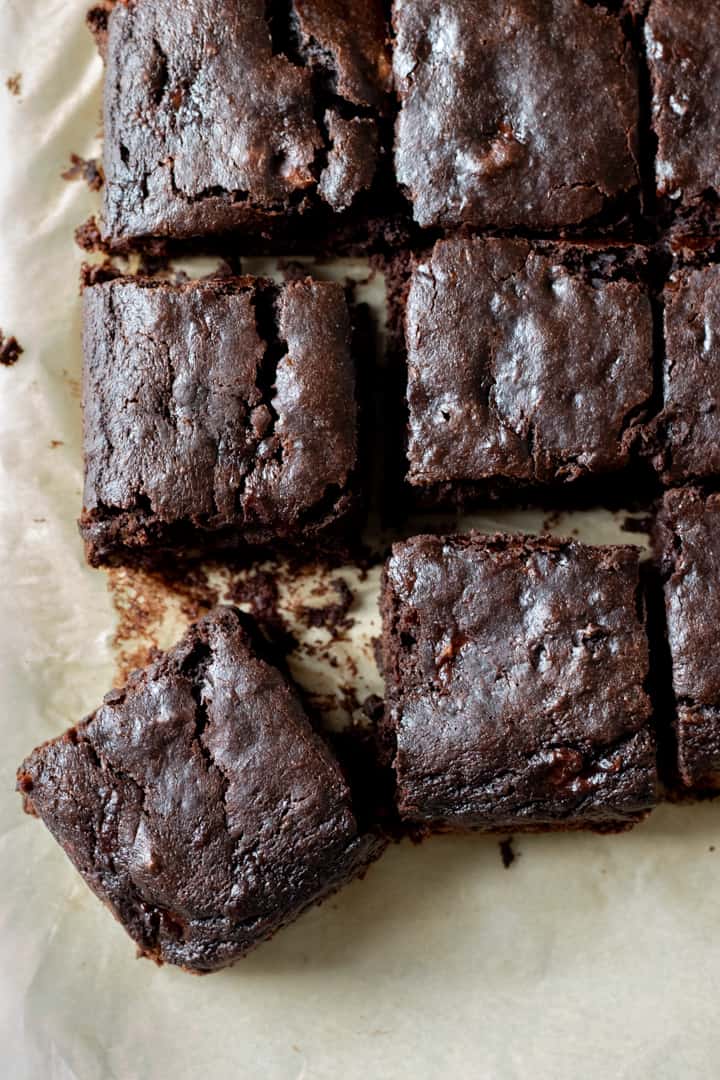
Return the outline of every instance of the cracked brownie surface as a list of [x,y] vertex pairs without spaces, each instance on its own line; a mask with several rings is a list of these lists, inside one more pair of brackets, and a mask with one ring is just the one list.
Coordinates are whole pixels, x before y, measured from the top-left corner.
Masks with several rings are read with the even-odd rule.
[[636,65],[618,15],[578,0],[516,0],[501,4],[491,0],[396,0],[392,13],[396,39],[392,61],[400,103],[395,145],[396,174],[411,200],[416,221],[423,226],[455,227],[459,225],[549,228],[577,223],[603,212],[611,201],[638,186],[637,150],[638,97]]
[[676,705],[675,720],[679,775],[685,786],[700,789],[717,789],[720,785],[720,655],[714,643],[720,616],[720,494],[705,495],[699,489],[687,488],[666,492],[656,526],[655,545],[663,576],[668,643],[672,667],[672,682]]
[[522,828],[617,828],[637,822],[654,804],[656,796],[655,740],[650,725],[650,704],[645,691],[649,662],[636,548],[594,547],[556,539],[471,535],[450,537],[418,536],[396,545],[386,565],[383,589],[383,653],[388,721],[396,733],[397,804],[403,818],[445,828],[515,829]]
[[664,329],[665,351],[663,379],[663,408],[655,425],[658,448],[655,464],[666,483],[675,483],[717,477],[720,471],[720,265],[711,265],[698,269],[683,268],[673,274],[664,291]]
[[96,894],[105,901],[145,955],[201,972],[213,970],[232,962],[361,871],[382,850],[383,842],[371,834],[360,835],[353,815],[350,793],[336,760],[310,726],[297,695],[277,669],[258,655],[247,618],[232,609],[220,607],[192,627],[178,645],[143,671],[134,672],[125,688],[108,694],[103,705],[83,723],[34,751],[18,770],[18,783],[29,811],[41,818]]
[[161,235],[182,238],[239,229],[264,230],[275,218],[321,206],[343,211],[372,183],[377,155],[377,122],[389,84],[390,66],[385,43],[387,33],[379,0],[352,7],[344,0],[297,0],[293,3],[267,3],[263,0],[185,0],[130,0],[93,9],[88,17],[106,60],[104,103],[104,174],[103,237],[113,243]]
[[265,280],[245,277],[174,285],[150,280],[122,278],[84,288],[84,422],[85,488],[80,528],[92,564],[163,548],[226,547],[282,541],[303,546],[339,531],[357,506],[353,490],[357,460],[357,412],[348,309],[341,285],[307,280],[276,286]]
[[557,243],[532,245],[522,240],[458,238],[437,243],[429,256],[414,265],[406,306],[405,329],[408,370],[408,480],[412,485],[442,492],[443,486],[459,497],[472,494],[473,486],[508,480],[525,484],[556,484],[622,469],[629,463],[633,440],[653,395],[651,307],[647,289],[638,279],[632,263],[633,249],[590,247]]

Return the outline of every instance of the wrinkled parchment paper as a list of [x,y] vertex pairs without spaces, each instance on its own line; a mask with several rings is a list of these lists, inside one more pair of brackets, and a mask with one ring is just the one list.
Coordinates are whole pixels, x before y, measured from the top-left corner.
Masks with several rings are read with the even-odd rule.
[[[98,151],[100,62],[82,22],[87,0],[0,0],[0,327],[25,347],[16,367],[0,370],[0,724],[0,1069],[4,1078],[76,1080],[215,1077],[322,1080],[464,1077],[481,1078],[715,1078],[720,1072],[718,894],[720,875],[720,805],[661,806],[646,824],[623,836],[574,835],[515,838],[515,862],[505,870],[496,838],[438,838],[419,846],[394,846],[367,875],[229,971],[201,979],[135,959],[133,947],[41,826],[23,815],[13,788],[15,767],[27,752],[95,707],[116,676],[115,612],[106,574],[85,567],[75,525],[81,488],[78,270],[81,260],[71,232],[99,203],[83,184],[60,180],[72,150],[88,158]],[[367,693],[381,688],[367,646],[376,629],[377,573],[372,573],[356,594],[352,643]],[[629,541],[618,516],[600,512],[558,521],[556,532],[577,528],[583,539]],[[540,528],[541,514],[483,518],[483,527]],[[298,657],[295,672],[308,686],[328,676]]]

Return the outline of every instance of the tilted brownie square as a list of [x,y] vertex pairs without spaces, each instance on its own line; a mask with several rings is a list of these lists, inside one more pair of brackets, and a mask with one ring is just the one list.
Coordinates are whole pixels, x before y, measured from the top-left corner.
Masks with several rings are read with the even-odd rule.
[[622,470],[631,462],[631,449],[653,393],[653,334],[650,298],[633,262],[638,249],[607,249],[559,243],[530,244],[524,240],[459,238],[437,242],[430,255],[414,263],[405,310],[408,428],[408,482],[428,501],[467,501],[505,487],[514,492],[526,485],[561,485]]
[[672,274],[664,292],[664,318],[665,356],[663,380],[663,409],[654,426],[657,445],[655,465],[666,483],[684,482],[693,478],[708,479],[720,475],[720,266],[712,265],[702,268],[685,268]]
[[402,818],[442,829],[624,828],[643,818],[656,800],[656,754],[646,690],[649,662],[637,549],[630,547],[593,547],[559,539],[471,535],[445,537],[419,536],[395,545],[385,570],[383,594],[383,653],[388,721],[396,734],[397,803]]
[[717,646],[717,629],[720,624],[720,494],[705,495],[699,489],[670,490],[665,496],[656,531],[656,546],[663,576],[668,643],[672,666],[672,678],[676,709],[677,770],[683,784],[694,789],[720,789],[720,651]]
[[266,231],[277,219],[315,209],[344,210],[373,182],[379,147],[378,122],[389,86],[390,64],[386,49],[387,30],[379,0],[365,0],[350,13],[344,0],[294,0],[289,4],[252,0],[135,0],[110,2],[92,10],[89,17],[106,59],[104,102],[104,198],[102,232],[104,239],[116,244],[151,237],[189,237],[237,230]]
[[41,818],[94,892],[103,900],[146,956],[199,972],[211,971],[231,963],[358,874],[382,851],[384,840],[359,830],[353,813],[351,795],[337,762],[309,723],[296,692],[276,668],[259,653],[248,618],[229,608],[218,608],[190,629],[180,643],[145,669],[132,674],[126,688],[108,693],[103,705],[84,722],[35,750],[17,772],[27,811]]
[[576,224],[607,211],[638,187],[637,145],[638,95],[636,63],[618,14],[578,0],[394,0],[393,21],[396,37],[393,64],[400,105],[395,144],[396,175],[412,203],[415,220],[422,226],[522,226],[545,229]]
[[262,279],[243,277],[170,284],[147,279],[122,278],[84,288],[84,424],[85,488],[80,528],[91,564],[126,560],[167,550],[191,555],[210,549],[283,543],[301,547],[330,542],[357,517],[356,485],[358,461],[357,409],[349,311],[342,286],[305,279],[279,287]]
[[652,85],[652,120],[657,139],[655,164],[656,184],[659,194],[669,197],[681,211],[700,210],[704,201],[716,206],[720,190],[720,59],[717,45],[720,38],[720,9],[716,3],[703,0],[651,0],[645,26],[646,50]]

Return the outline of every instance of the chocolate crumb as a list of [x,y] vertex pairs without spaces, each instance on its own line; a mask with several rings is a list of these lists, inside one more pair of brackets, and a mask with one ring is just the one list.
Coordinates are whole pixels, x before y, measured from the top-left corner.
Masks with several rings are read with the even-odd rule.
[[54,439],[50,441],[49,445],[52,450],[65,444],[60,440]]
[[123,271],[114,265],[110,259],[106,258],[102,263],[96,264],[82,263],[80,275],[81,290],[86,287],[112,280],[123,275]]
[[509,837],[499,842],[500,853],[503,865],[505,869],[508,869],[517,858],[512,846],[513,837]]
[[88,252],[104,250],[104,246],[99,228],[96,221],[95,217],[91,216],[88,220],[77,228],[74,234],[75,242],[79,247]]
[[276,576],[268,571],[255,570],[244,576],[236,579],[229,585],[227,596],[230,602],[247,605],[252,613],[261,625],[275,647],[284,654],[290,652],[297,647],[297,640],[290,631],[278,608],[279,594]]
[[0,331],[0,363],[4,366],[13,366],[17,361],[24,350],[17,340],[14,336],[5,337],[1,329]]
[[22,84],[22,77],[21,73],[17,73],[7,78],[6,83],[7,88],[11,94],[17,97],[21,96]]
[[85,159],[72,152],[70,156],[71,166],[61,174],[61,178],[67,181],[73,181],[79,179],[84,180],[90,190],[99,192],[104,182],[104,177],[100,165],[95,158]]
[[709,852],[713,852],[715,851],[715,847],[714,845],[710,845],[709,848]]
[[347,618],[347,614],[354,601],[354,593],[343,578],[338,577],[330,580],[329,584],[339,597],[337,602],[317,607],[313,606],[302,606],[299,611],[299,616],[308,628],[324,628],[329,630],[342,629],[350,629],[354,624],[355,620]]

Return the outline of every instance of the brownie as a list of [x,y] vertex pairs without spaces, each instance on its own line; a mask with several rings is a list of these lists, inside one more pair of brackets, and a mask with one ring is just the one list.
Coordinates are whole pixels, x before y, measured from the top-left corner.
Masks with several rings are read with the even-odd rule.
[[393,65],[400,105],[395,144],[396,175],[412,202],[415,220],[422,226],[524,226],[543,230],[576,224],[607,211],[638,187],[637,146],[638,92],[636,64],[619,15],[578,0],[402,0],[394,0],[393,20],[396,37]]
[[176,646],[144,670],[134,672],[125,688],[108,693],[102,706],[80,725],[35,750],[17,772],[27,811],[40,817],[94,892],[107,904],[145,956],[198,972],[212,971],[231,963],[362,871],[382,850],[383,840],[358,830],[346,780],[325,743],[311,728],[298,696],[281,673],[259,653],[249,618],[230,608],[218,608],[192,627]]
[[308,279],[275,286],[262,279],[243,277],[197,281],[176,285],[149,279],[121,278],[84,288],[84,506],[80,523],[89,561],[94,565],[170,550],[183,553],[251,545],[321,545],[342,532],[356,518],[357,412],[349,311],[342,286]]
[[516,492],[519,485],[560,485],[621,470],[630,464],[632,446],[653,393],[651,303],[633,259],[637,249],[607,249],[561,243],[532,244],[524,240],[459,237],[439,242],[412,270],[405,314],[408,428],[408,482],[432,500],[466,501],[506,485]]
[[649,811],[656,799],[656,754],[646,691],[649,662],[637,549],[630,547],[592,547],[563,539],[471,534],[459,537],[417,536],[395,546],[385,569],[383,589],[383,652],[388,720],[396,732],[397,802],[403,819],[443,829],[504,830],[590,827],[609,830],[632,825]]
[[683,784],[691,789],[720,789],[720,655],[716,642],[717,627],[720,623],[720,494],[704,494],[698,489],[675,489],[666,493],[656,527],[655,543],[663,577],[667,638],[672,665],[672,683],[675,701],[675,730],[677,750],[677,771]]
[[234,230],[265,231],[278,219],[320,209],[343,211],[372,183],[378,152],[378,125],[383,112],[391,75],[381,0],[368,0],[353,6],[346,0],[293,0],[289,3],[260,0],[131,0],[94,7],[88,17],[105,57],[103,239],[116,245],[151,237],[185,238]]
[[717,46],[720,35],[720,9],[716,3],[703,0],[652,0],[645,25],[646,51],[652,86],[652,121],[657,140],[655,170],[657,191],[684,209],[696,207],[709,198],[716,205],[720,187],[720,57]]
[[654,427],[656,432],[656,467],[666,483],[684,482],[693,478],[710,478],[720,476],[720,266],[711,265],[703,268],[683,268],[672,275],[664,292],[664,321],[665,355],[663,377],[663,409]]

